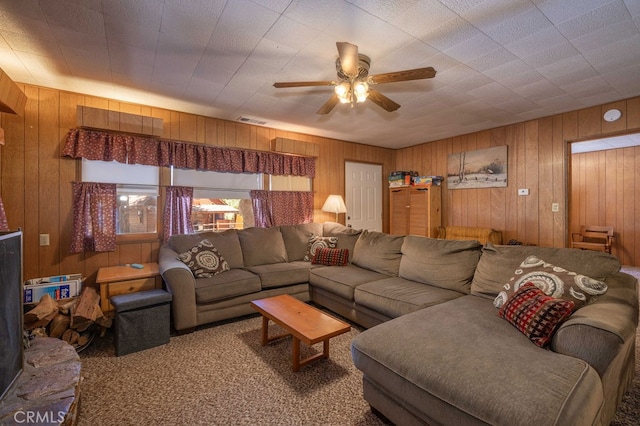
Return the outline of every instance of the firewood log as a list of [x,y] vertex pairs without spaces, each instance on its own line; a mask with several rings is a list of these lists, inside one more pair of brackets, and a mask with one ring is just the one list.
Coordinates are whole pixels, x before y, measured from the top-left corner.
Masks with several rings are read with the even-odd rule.
[[94,288],[90,287],[85,287],[80,296],[73,312],[71,322],[71,328],[82,331],[87,329],[96,319],[98,315],[103,315],[99,305],[100,297]]
[[60,338],[63,334],[70,326],[70,317],[59,312],[53,319],[49,325],[49,337],[56,338]]
[[67,329],[63,334],[61,338],[63,340],[72,345],[76,343],[77,343],[79,337],[79,333],[71,329]]
[[46,328],[51,321],[58,315],[57,311],[51,313],[47,316],[42,318],[42,319],[32,322],[28,323],[27,325],[26,321],[24,327],[27,330],[33,330],[37,328]]
[[24,320],[25,324],[30,324],[39,321],[53,313],[58,311],[58,304],[49,294],[43,295],[38,304],[24,315]]

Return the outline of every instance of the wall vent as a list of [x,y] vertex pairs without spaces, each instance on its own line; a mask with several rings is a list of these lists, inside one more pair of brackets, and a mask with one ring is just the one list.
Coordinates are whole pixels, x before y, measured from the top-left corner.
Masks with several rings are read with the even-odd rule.
[[262,120],[255,118],[245,116],[241,116],[237,118],[237,121],[250,124],[259,125],[266,125],[267,121]]

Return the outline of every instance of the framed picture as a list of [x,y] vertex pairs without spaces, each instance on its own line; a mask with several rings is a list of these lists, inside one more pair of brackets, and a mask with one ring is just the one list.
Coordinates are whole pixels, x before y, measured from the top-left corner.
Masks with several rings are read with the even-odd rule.
[[448,155],[447,172],[447,185],[448,189],[461,189],[503,187],[507,187],[507,145],[465,152],[456,153]]

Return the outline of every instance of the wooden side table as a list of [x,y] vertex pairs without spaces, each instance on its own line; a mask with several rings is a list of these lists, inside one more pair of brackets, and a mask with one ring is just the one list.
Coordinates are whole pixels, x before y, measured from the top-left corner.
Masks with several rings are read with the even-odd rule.
[[117,266],[100,268],[97,275],[96,283],[100,285],[101,308],[105,313],[114,311],[114,309],[110,302],[110,297],[117,295],[162,288],[162,280],[159,271],[159,267],[157,263],[154,262],[150,263],[144,263],[142,269],[137,269],[130,266]]

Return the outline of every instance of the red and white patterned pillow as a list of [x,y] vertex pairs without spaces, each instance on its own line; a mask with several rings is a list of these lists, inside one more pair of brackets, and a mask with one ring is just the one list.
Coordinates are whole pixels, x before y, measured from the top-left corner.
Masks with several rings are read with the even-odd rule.
[[315,254],[312,260],[312,264],[316,264],[330,266],[345,266],[348,264],[349,254],[349,250],[345,248],[344,249],[330,248],[318,248],[315,252]]
[[501,307],[498,313],[500,317],[505,319],[531,340],[535,344],[540,347],[548,346],[557,328],[573,313],[575,302],[548,296],[533,283],[529,282],[521,286]]

